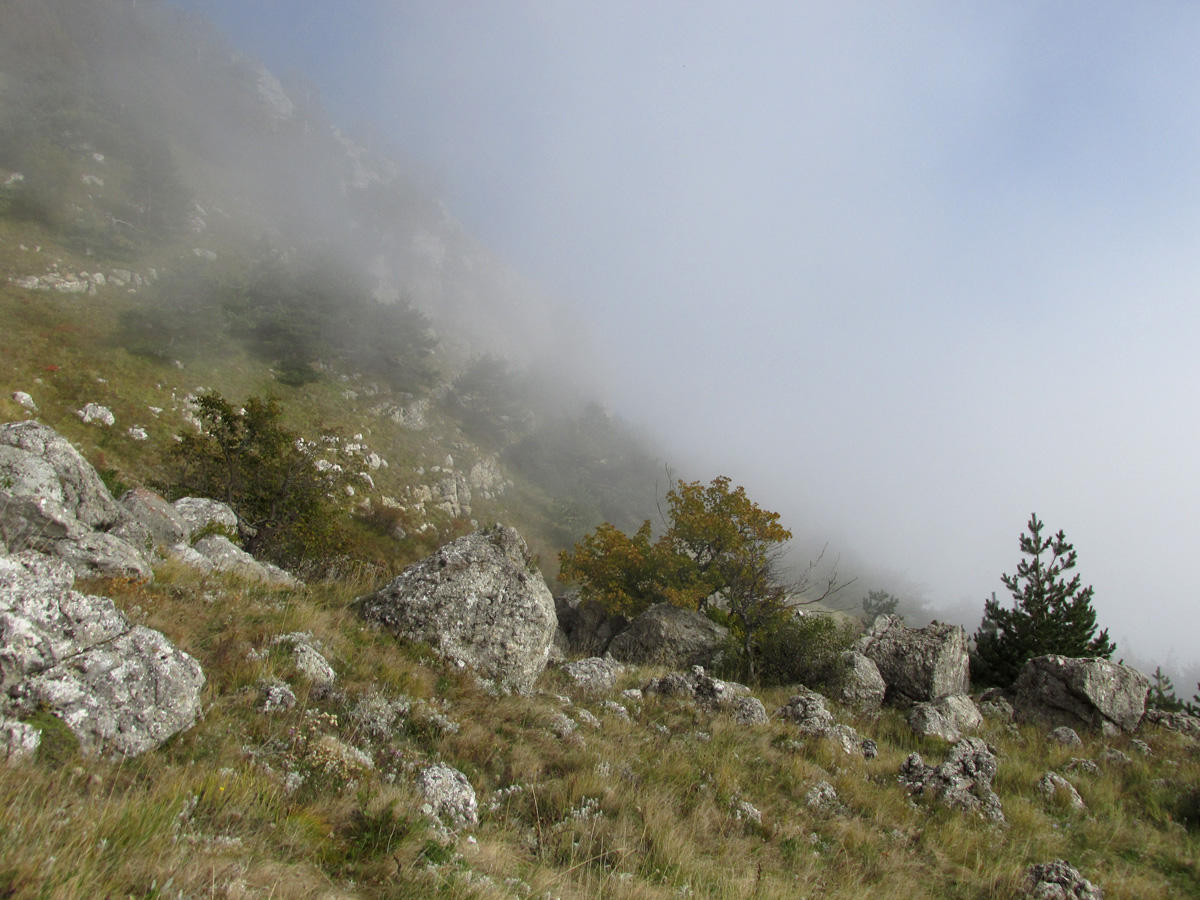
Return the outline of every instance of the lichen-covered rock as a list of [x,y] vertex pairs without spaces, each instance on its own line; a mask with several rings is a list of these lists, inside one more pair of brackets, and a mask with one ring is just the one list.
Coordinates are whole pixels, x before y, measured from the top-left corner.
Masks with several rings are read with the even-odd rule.
[[596,693],[602,693],[612,690],[620,673],[624,669],[623,665],[612,659],[597,657],[593,657],[568,663],[561,667],[562,672],[573,681],[575,685],[583,690]]
[[176,501],[172,505],[187,527],[189,534],[195,534],[203,529],[215,527],[231,534],[236,534],[238,529],[238,516],[227,504],[208,498],[186,497]]
[[874,741],[862,738],[851,726],[835,723],[832,713],[828,710],[824,696],[806,688],[800,688],[798,693],[791,698],[785,706],[776,711],[776,715],[794,724],[803,733],[828,739],[848,754],[860,753],[867,759],[875,758],[878,750]]
[[1047,733],[1047,740],[1067,746],[1075,747],[1082,746],[1082,741],[1077,732],[1072,728],[1065,726],[1060,726]]
[[546,665],[557,621],[553,598],[540,573],[530,565],[526,545],[516,530],[498,525],[455,540],[421,562],[411,566],[386,586],[355,601],[362,616],[407,639],[428,643],[441,656],[503,686],[527,692]]
[[711,712],[718,712],[731,716],[737,724],[749,725],[766,724],[769,720],[765,708],[759,700],[751,695],[748,687],[735,682],[729,682],[707,676],[702,666],[693,666],[688,673],[671,673],[647,683],[642,692],[692,701],[701,708]]
[[136,487],[123,494],[119,501],[133,519],[143,527],[155,545],[169,547],[190,540],[190,530],[186,521],[174,505],[158,494],[143,487]]
[[142,578],[153,577],[144,548],[144,532],[112,497],[94,470],[64,438],[38,422],[28,421],[0,426],[0,523],[0,537],[10,552],[31,549],[67,560],[78,574]]
[[476,793],[466,776],[461,772],[445,764],[434,764],[422,770],[417,779],[416,786],[424,801],[421,807],[422,812],[454,830],[476,826],[478,822],[478,811]]
[[712,667],[719,660],[729,631],[698,612],[681,608],[668,603],[661,603],[650,607],[634,619],[625,630],[615,636],[608,646],[608,652],[619,661],[639,665],[656,664],[680,668],[694,666]]
[[831,698],[845,705],[864,711],[874,711],[880,708],[884,700],[886,692],[886,685],[875,663],[865,655],[855,650],[847,650],[840,655],[835,673],[832,679]]
[[62,504],[75,519],[89,528],[107,530],[119,524],[125,517],[124,512],[93,468],[70,443],[51,428],[36,421],[25,421],[0,425],[0,445],[19,449],[46,463],[53,472],[59,488],[48,495]]
[[996,719],[1003,723],[1013,722],[1014,712],[1010,696],[1001,688],[989,688],[980,694],[976,703],[978,710],[985,718]]
[[944,696],[968,693],[969,684],[969,660],[965,631],[959,626],[935,623],[919,629],[908,628],[898,616],[885,615],[877,618],[871,629],[859,641],[857,649],[874,662],[887,687],[887,701],[900,705],[930,701]]
[[195,723],[204,676],[196,660],[175,648],[161,633],[129,623],[108,598],[87,596],[72,590],[74,575],[69,565],[28,551],[14,557],[0,557],[0,701],[30,711],[40,706],[63,720],[77,736],[84,751],[135,755],[156,747],[172,735]]
[[798,693],[789,699],[788,703],[777,711],[776,715],[796,725],[802,733],[821,735],[835,723],[832,713],[828,710],[824,696],[817,692],[801,687]]
[[991,784],[997,770],[997,761],[993,751],[983,740],[976,738],[965,738],[954,745],[945,761],[936,767],[925,764],[918,753],[913,753],[901,765],[899,781],[915,795],[925,795],[951,808],[977,812],[987,820],[1000,824],[1005,821],[998,796],[992,791]]
[[222,534],[211,534],[196,542],[192,549],[208,560],[214,570],[225,572],[230,572],[248,579],[286,587],[295,587],[300,583],[292,576],[276,565],[258,560],[234,544]]
[[935,736],[952,743],[956,742],[962,737],[964,732],[975,731],[982,723],[982,716],[971,699],[963,695],[950,695],[936,700],[914,705],[909,712],[909,724],[915,733],[922,736]]
[[1150,685],[1146,676],[1131,667],[1100,658],[1076,658],[1051,655],[1032,658],[1025,664],[1014,685],[1016,719],[1020,721],[1088,729],[1114,735],[1122,731],[1131,732],[1139,725],[1143,716]]
[[34,758],[41,741],[41,731],[37,727],[18,720],[0,716],[0,763],[15,764]]
[[1200,742],[1200,717],[1180,712],[1168,712],[1157,709],[1147,709],[1142,723],[1153,724],[1189,737]]
[[1077,870],[1063,859],[1051,862],[1036,864],[1029,867],[1026,871],[1023,888],[1027,896],[1039,900],[1103,900],[1104,896],[1103,891],[1082,876]]
[[1038,793],[1048,800],[1053,800],[1060,795],[1073,810],[1080,811],[1086,809],[1086,805],[1073,784],[1059,774],[1052,772],[1047,772],[1039,780],[1036,787]]

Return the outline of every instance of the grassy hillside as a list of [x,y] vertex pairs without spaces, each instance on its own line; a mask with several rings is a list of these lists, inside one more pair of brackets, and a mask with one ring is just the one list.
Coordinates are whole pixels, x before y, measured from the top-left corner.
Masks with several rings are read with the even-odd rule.
[[[607,696],[588,695],[549,669],[532,696],[492,696],[463,674],[359,622],[346,603],[375,584],[346,582],[297,592],[279,591],[166,566],[153,584],[95,583],[135,620],[162,630],[201,661],[208,676],[202,721],[157,752],[124,763],[78,758],[67,740],[47,738],[38,763],[0,770],[6,836],[0,843],[0,897],[527,898],[1014,898],[1025,867],[1064,857],[1113,898],[1200,897],[1200,755],[1196,744],[1155,728],[1142,733],[1153,753],[1144,757],[1124,738],[1086,740],[1074,750],[1047,741],[1041,729],[988,723],[982,733],[1001,756],[995,784],[1009,825],[998,828],[973,815],[912,801],[895,778],[901,762],[912,750],[939,762],[948,745],[916,738],[898,712],[863,718],[841,709],[836,715],[879,742],[878,758],[866,761],[780,721],[747,727],[669,700],[629,701],[620,689],[640,686],[654,670],[629,670]],[[449,835],[422,816],[412,782],[422,765],[442,760],[466,773],[479,797],[480,825]],[[1037,793],[1037,780],[1075,757],[1096,759],[1109,746],[1128,752],[1128,764],[1101,761],[1099,774],[1070,774],[1088,808],[1079,812]],[[295,670],[289,650],[271,640],[296,630],[311,633],[339,675],[332,691],[317,691]],[[299,701],[292,710],[262,714],[264,684],[290,682]],[[809,794],[822,781],[836,789],[836,807],[813,806]],[[329,735],[368,754],[372,768],[339,754]],[[787,688],[759,693],[769,710],[787,701]],[[627,721],[604,701],[625,707]]]

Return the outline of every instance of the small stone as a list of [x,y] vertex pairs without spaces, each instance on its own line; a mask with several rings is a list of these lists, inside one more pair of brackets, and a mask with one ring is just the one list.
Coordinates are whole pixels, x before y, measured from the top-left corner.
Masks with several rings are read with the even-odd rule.
[[1082,746],[1082,741],[1076,731],[1064,725],[1054,729],[1047,734],[1047,740],[1067,746],[1075,747]]

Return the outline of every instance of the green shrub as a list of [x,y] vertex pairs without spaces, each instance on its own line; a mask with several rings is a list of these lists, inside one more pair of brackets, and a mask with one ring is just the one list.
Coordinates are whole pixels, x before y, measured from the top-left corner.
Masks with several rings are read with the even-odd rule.
[[[854,629],[847,624],[840,624],[834,617],[820,614],[807,614],[791,617],[760,633],[755,642],[755,670],[759,683],[765,686],[801,684],[814,688],[825,687],[833,676],[838,655],[851,646],[855,637]],[[750,674],[740,636],[732,635],[725,652],[720,670],[722,675],[736,680],[748,678]]]

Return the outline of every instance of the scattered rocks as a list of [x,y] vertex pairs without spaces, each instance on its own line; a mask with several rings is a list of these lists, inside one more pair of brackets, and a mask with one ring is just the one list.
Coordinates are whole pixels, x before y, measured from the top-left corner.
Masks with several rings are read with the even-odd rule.
[[197,541],[192,548],[207,560],[215,571],[234,573],[248,579],[284,587],[295,587],[299,585],[299,581],[282,569],[270,563],[259,561],[236,545],[228,538],[222,534],[211,534]]
[[860,639],[857,649],[875,663],[886,686],[887,702],[904,705],[935,700],[943,696],[967,694],[969,686],[969,661],[965,631],[959,626],[932,624],[920,629],[909,629],[899,616],[884,615],[877,618],[871,629]]
[[1014,711],[1010,698],[1003,689],[996,688],[990,688],[981,693],[976,703],[979,712],[986,718],[998,720],[1002,723],[1009,723],[1013,721]]
[[845,808],[838,798],[835,788],[829,783],[825,781],[820,781],[804,795],[804,802],[809,808],[822,813],[837,813],[844,812]]
[[952,743],[956,742],[962,737],[964,732],[976,730],[982,723],[982,716],[970,698],[964,695],[951,695],[929,702],[919,703],[912,707],[909,714],[909,724],[915,733],[922,736],[935,736]]
[[925,795],[951,808],[974,812],[991,822],[1001,824],[1005,821],[999,798],[990,787],[997,768],[997,761],[992,748],[979,738],[965,738],[954,745],[945,761],[937,767],[926,765],[918,754],[913,753],[901,764],[899,781],[915,795]]
[[878,752],[874,741],[862,739],[855,729],[847,725],[834,723],[833,714],[828,710],[824,696],[806,688],[800,688],[798,693],[791,698],[785,706],[776,711],[776,715],[794,724],[803,733],[831,740],[847,754],[861,753],[866,759],[874,758]]
[[1082,758],[1073,758],[1061,768],[1064,772],[1079,773],[1095,776],[1101,775],[1101,769],[1094,761]]
[[1100,752],[1097,758],[1101,761],[1107,763],[1112,763],[1118,765],[1127,765],[1132,762],[1131,758],[1121,750],[1114,748],[1106,748]]
[[727,682],[709,677],[701,666],[693,666],[689,673],[670,673],[645,685],[643,693],[688,700],[711,712],[721,712],[729,715],[739,724],[749,725],[764,724],[769,720],[760,700],[751,696],[746,686],[733,682]]
[[293,651],[293,662],[298,672],[313,683],[315,687],[325,689],[331,688],[336,680],[336,672],[320,651],[312,634],[307,632],[294,632],[278,636],[272,640],[272,645],[284,645],[291,646]]
[[453,831],[478,825],[478,810],[476,794],[467,777],[461,772],[447,765],[439,763],[425,768],[418,776],[416,786],[424,801],[420,810],[426,815],[436,819]]
[[143,487],[136,487],[123,494],[119,501],[131,517],[143,527],[157,546],[169,547],[188,540],[190,536],[190,528],[181,513],[170,503],[158,494]]
[[1066,861],[1060,860],[1032,865],[1026,871],[1023,887],[1026,895],[1037,900],[1103,900],[1103,891],[1086,879]]
[[238,517],[228,505],[219,501],[207,498],[186,497],[174,502],[173,506],[177,514],[181,517],[190,534],[195,534],[204,529],[218,529],[230,535],[236,535],[238,531]]
[[668,603],[653,605],[634,619],[627,628],[613,638],[607,652],[620,661],[638,665],[656,664],[679,668],[694,666],[710,667],[718,662],[729,631],[698,612],[681,608]]
[[121,505],[115,501],[95,471],[68,442],[51,429],[33,420],[0,426],[0,516],[0,536],[10,552],[31,549],[69,561],[77,574],[140,578],[149,578],[153,575],[143,549],[145,534]]
[[540,573],[531,567],[525,542],[515,530],[499,525],[455,540],[424,561],[410,567],[384,587],[355,601],[361,615],[406,639],[427,642],[441,656],[507,688],[528,692],[546,664],[557,621],[552,597]]
[[1043,723],[1052,726],[1066,725],[1076,729],[1084,728],[1114,735],[1122,731],[1131,732],[1138,726],[1144,714],[1150,681],[1143,674],[1130,667],[1099,658],[1073,658],[1051,655],[1033,658],[1026,663],[1014,685],[1016,717],[1018,721]]

